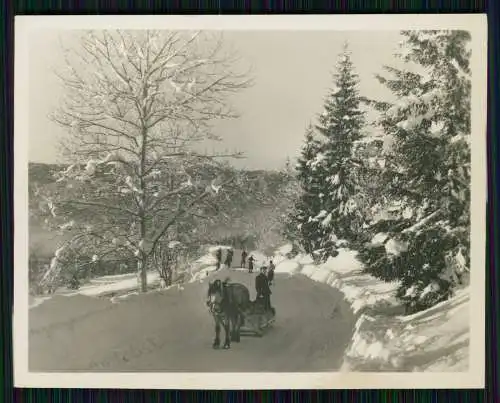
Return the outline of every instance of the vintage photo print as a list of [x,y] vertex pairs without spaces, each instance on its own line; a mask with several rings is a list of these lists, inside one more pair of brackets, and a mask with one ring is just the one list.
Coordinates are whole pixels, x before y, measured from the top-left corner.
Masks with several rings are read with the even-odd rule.
[[22,16],[15,19],[15,246],[14,363],[16,387],[207,389],[484,388],[485,347],[486,83],[487,28],[485,15],[450,15],[198,16]]

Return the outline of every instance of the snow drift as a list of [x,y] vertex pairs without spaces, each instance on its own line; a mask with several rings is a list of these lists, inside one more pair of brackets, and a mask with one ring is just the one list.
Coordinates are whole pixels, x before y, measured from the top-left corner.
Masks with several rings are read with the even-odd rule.
[[356,252],[348,249],[339,249],[339,254],[334,258],[329,258],[325,264],[315,265],[307,256],[299,255],[292,259],[288,259],[279,252],[285,248],[281,248],[274,253],[282,260],[275,270],[292,275],[299,273],[308,277],[314,281],[325,283],[340,290],[358,317],[351,343],[344,355],[343,371],[416,371],[468,371],[469,343],[469,288],[457,291],[455,297],[424,311],[408,316],[398,316],[393,313],[402,310],[394,296],[398,283],[386,283],[362,272],[363,265],[356,257]]
[[445,372],[468,371],[469,351],[469,289],[458,291],[456,296],[429,309],[410,316],[398,316],[394,317],[362,315],[358,320],[352,342],[345,355],[342,371],[413,371],[417,372],[428,371]]

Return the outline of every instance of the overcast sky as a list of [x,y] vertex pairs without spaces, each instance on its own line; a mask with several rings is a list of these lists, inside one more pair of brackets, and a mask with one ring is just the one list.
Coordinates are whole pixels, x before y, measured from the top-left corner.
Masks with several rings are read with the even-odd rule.
[[[352,55],[352,59],[361,81],[359,89],[362,94],[374,98],[384,98],[388,96],[387,91],[373,76],[381,72],[382,65],[395,63],[393,55],[401,38],[398,31],[360,31],[356,32],[330,31],[273,32],[239,31],[225,33],[225,38],[238,52],[245,62],[253,67],[254,86],[234,96],[234,105],[241,114],[239,119],[217,123],[216,132],[224,138],[223,148],[236,149],[244,152],[247,158],[236,163],[239,167],[272,169],[282,167],[287,156],[296,157],[303,141],[305,128],[322,110],[323,100],[332,83],[331,75],[344,42],[348,40]],[[57,139],[65,134],[65,130],[49,120],[47,116],[57,105],[64,89],[51,71],[62,63],[57,31],[43,31],[31,36],[29,62],[30,71],[29,84],[30,95],[29,122],[30,162],[58,162]]]

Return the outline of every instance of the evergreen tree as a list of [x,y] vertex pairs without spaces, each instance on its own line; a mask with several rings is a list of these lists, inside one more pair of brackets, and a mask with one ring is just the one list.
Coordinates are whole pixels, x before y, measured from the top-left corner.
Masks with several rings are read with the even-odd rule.
[[384,245],[362,251],[361,255],[371,273],[385,280],[401,280],[398,296],[412,312],[424,309],[449,297],[454,286],[461,282],[469,264],[470,200],[469,188],[470,184],[470,103],[469,52],[466,45],[471,36],[465,31],[404,31],[400,58],[406,63],[407,69],[384,68],[392,77],[379,76],[379,81],[391,90],[397,99],[397,103],[372,102],[381,113],[380,123],[387,136],[392,139],[392,149],[386,161],[383,192],[393,205],[398,205],[399,209],[391,219],[377,223],[374,229],[385,227],[384,232],[388,233]]
[[364,124],[364,112],[360,109],[361,99],[357,88],[359,81],[350,57],[350,53],[346,44],[340,56],[336,72],[334,76],[334,87],[326,97],[323,114],[319,118],[319,124],[315,127],[324,138],[322,147],[316,158],[322,168],[324,174],[322,188],[319,194],[322,208],[319,215],[313,218],[322,226],[320,247],[322,260],[334,253],[336,239],[351,241],[355,240],[361,222],[361,218],[356,201],[358,170],[360,163],[353,155],[353,150],[355,142],[362,138],[361,130]]
[[322,177],[320,169],[314,162],[322,144],[315,137],[313,128],[311,125],[306,129],[305,141],[301,151],[301,155],[298,159],[296,167],[296,175],[300,190],[300,194],[291,212],[289,212],[285,230],[287,238],[292,241],[297,242],[304,251],[310,254],[319,247],[320,238],[319,235],[320,228],[317,221],[312,221],[311,218],[317,216],[321,209],[321,201],[318,195],[320,191],[322,183]]

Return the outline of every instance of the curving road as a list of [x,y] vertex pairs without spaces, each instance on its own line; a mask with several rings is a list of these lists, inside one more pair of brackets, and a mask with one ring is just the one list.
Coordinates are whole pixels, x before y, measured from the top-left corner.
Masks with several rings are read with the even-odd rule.
[[[81,296],[71,297],[58,296],[30,310],[29,371],[128,371],[259,372],[306,372],[331,371],[340,368],[343,353],[353,332],[354,317],[338,291],[326,285],[313,282],[305,277],[276,274],[276,284],[273,289],[272,302],[277,312],[276,322],[262,338],[243,336],[240,343],[233,343],[230,350],[213,350],[211,346],[214,335],[213,324],[204,304],[208,280],[187,285],[182,289],[174,288],[131,297],[114,305],[106,299],[98,299]],[[229,278],[247,285],[253,299],[256,293],[253,286],[255,276],[240,270],[222,270],[209,278]],[[239,261],[240,254],[236,251],[234,260]]]

